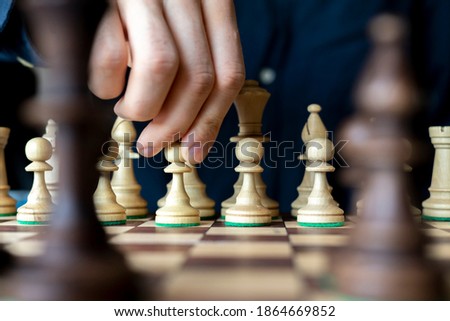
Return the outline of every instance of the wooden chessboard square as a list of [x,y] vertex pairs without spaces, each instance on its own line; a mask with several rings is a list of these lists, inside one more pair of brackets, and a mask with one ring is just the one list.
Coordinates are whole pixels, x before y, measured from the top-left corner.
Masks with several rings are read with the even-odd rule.
[[310,251],[305,251],[297,252],[293,257],[294,267],[307,277],[318,278],[326,274],[329,270],[330,260],[329,254],[327,251],[315,250]]
[[205,241],[239,241],[243,242],[252,241],[257,242],[255,241],[264,242],[289,242],[288,235],[250,235],[240,234],[232,235],[234,234],[225,235],[215,234],[213,235],[206,235],[202,238],[202,242]]
[[206,235],[247,235],[270,236],[283,236],[287,235],[286,229],[281,227],[261,227],[257,228],[249,227],[211,227],[206,233]]
[[286,228],[286,230],[289,235],[296,234],[314,234],[333,235],[348,235],[351,230],[344,228],[316,228],[310,227],[308,228]]
[[150,234],[148,233],[130,233],[120,234],[111,238],[110,242],[114,244],[119,244],[123,245],[130,244],[161,244],[178,245],[176,244],[185,245],[190,245],[199,242],[203,235],[199,233],[190,233],[180,234],[175,232],[173,233]]
[[14,216],[0,216],[0,225],[2,222],[14,220],[16,218],[15,214]]
[[435,244],[430,244],[426,246],[426,251],[427,255],[429,258],[437,260],[450,261],[450,243],[433,243]]
[[159,252],[178,252],[187,253],[192,246],[193,245],[187,244],[162,244],[150,243],[144,244],[134,243],[120,244],[112,244],[126,256],[136,252],[146,252],[150,253]]
[[142,225],[141,225],[131,229],[128,233],[139,233],[156,234],[167,233],[171,234],[175,233],[180,234],[189,234],[193,233],[200,234],[204,234],[208,229],[208,227],[201,227],[203,228],[195,227],[178,227],[174,228],[162,227],[150,227],[146,226],[142,227]]
[[148,217],[143,219],[127,219],[126,224],[124,225],[133,227],[134,226],[138,226],[144,223],[149,221]]
[[[214,223],[214,221],[207,220],[203,221],[203,219],[200,223],[200,225],[196,226],[189,227],[189,229],[207,228],[211,227]],[[157,227],[155,221],[153,220],[149,220],[139,225],[139,227]],[[168,229],[178,230],[179,228],[160,227],[157,228]]]
[[211,268],[206,268],[186,269],[175,274],[165,282],[162,288],[162,300],[181,300],[297,300],[302,297],[305,290],[305,285],[299,277],[292,269],[283,267],[277,268],[262,268],[248,267],[226,268]]
[[249,258],[215,257],[189,257],[186,262],[184,267],[187,268],[226,268],[252,267],[258,269],[262,267],[267,268],[278,268],[283,267],[292,269],[293,267],[292,258],[273,258],[269,257],[261,258]]
[[9,221],[4,221],[0,223],[0,232],[6,231],[19,232],[28,232],[43,233],[48,230],[49,226],[50,225],[24,225],[20,224],[15,220],[7,220]]
[[344,246],[348,243],[349,237],[345,235],[309,234],[290,234],[289,237],[290,241],[293,246],[318,247],[339,247]]
[[450,229],[450,222],[448,221],[426,221],[426,224],[431,226],[435,228],[442,229]]
[[129,231],[135,227],[132,226],[104,226],[104,229],[106,233],[110,235],[114,235],[128,232]]
[[270,259],[285,258],[289,258],[292,253],[292,249],[288,243],[282,242],[202,242],[190,249],[190,257],[226,258],[239,259],[272,258]]
[[180,269],[184,263],[186,259],[186,253],[178,251],[155,251],[151,252],[147,251],[138,251],[130,253],[126,257],[127,261],[132,269],[136,272],[144,274],[164,274],[173,272]]
[[33,232],[0,232],[0,244],[6,244],[19,242],[21,240],[37,235],[37,233]]
[[10,220],[0,221],[0,226],[22,226],[24,225],[20,225],[17,221],[18,220],[12,219],[14,220],[8,219]]
[[423,232],[426,235],[433,238],[449,238],[450,240],[450,230],[446,231],[447,230],[435,229],[424,229]]
[[9,251],[12,254],[17,256],[28,257],[38,256],[42,254],[43,254],[45,246],[45,242],[39,240],[31,239],[26,239],[16,243],[12,243],[6,246],[5,249]]

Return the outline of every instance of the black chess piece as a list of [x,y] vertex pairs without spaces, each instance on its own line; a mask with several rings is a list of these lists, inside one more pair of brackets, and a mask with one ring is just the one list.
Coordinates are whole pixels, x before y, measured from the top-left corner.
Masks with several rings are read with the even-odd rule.
[[50,118],[54,119],[59,125],[57,152],[60,158],[60,188],[57,202],[50,225],[46,247],[42,256],[26,264],[22,264],[10,277],[12,298],[30,300],[129,300],[137,298],[134,276],[130,271],[122,255],[108,243],[105,233],[97,219],[93,201],[93,196],[98,177],[95,166],[103,142],[107,140],[110,128],[105,122],[106,116],[92,104],[87,87],[87,63],[92,41],[101,12],[93,10],[103,1],[81,0],[50,0],[28,1],[22,3],[35,42],[46,63],[45,74],[40,76],[38,97],[27,106],[28,118],[37,121],[42,125]]
[[10,267],[13,260],[12,261],[12,256],[6,251],[2,248],[0,248],[0,272],[4,271],[6,268]]
[[346,250],[337,257],[334,272],[338,291],[352,297],[376,300],[431,300],[439,298],[440,294],[437,275],[424,256],[424,238],[413,218],[406,194],[404,166],[406,151],[404,123],[416,105],[416,90],[402,50],[407,26],[400,19],[391,15],[383,15],[375,18],[371,23],[370,32],[374,47],[356,88],[355,97],[358,113],[341,130],[341,138],[349,140],[348,146],[344,152],[353,166],[364,170],[365,189],[363,206],[359,220]]

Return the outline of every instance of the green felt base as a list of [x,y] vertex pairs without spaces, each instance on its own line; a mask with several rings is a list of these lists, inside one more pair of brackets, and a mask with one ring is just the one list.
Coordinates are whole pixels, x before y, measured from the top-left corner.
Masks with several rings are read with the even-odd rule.
[[268,226],[271,224],[269,223],[239,223],[229,222],[225,222],[226,227],[227,226],[238,227],[253,227]]
[[221,217],[219,217],[223,220],[225,220],[225,215],[221,215]]
[[422,219],[424,220],[437,221],[450,221],[450,217],[436,217],[424,215],[422,215]]
[[149,214],[147,213],[145,214],[137,215],[127,216],[127,220],[129,219],[133,220],[131,219],[144,219],[149,217]]
[[1,212],[0,217],[5,217],[16,216],[17,213],[15,212],[13,213],[2,213]]
[[174,228],[185,227],[189,227],[198,226],[201,224],[197,223],[184,223],[176,224],[160,223],[156,223],[154,224],[158,227],[170,227]]
[[329,227],[340,227],[344,225],[344,222],[326,223],[312,223],[302,222],[298,222],[298,223],[299,226],[308,227],[328,228]]
[[126,220],[121,220],[117,221],[100,221],[101,225],[105,226],[109,226],[122,225],[126,224]]
[[45,225],[49,223],[50,222],[42,221],[23,221],[17,220],[18,224],[25,225]]
[[210,216],[201,217],[199,218],[203,221],[208,220],[213,220],[215,219],[215,215]]

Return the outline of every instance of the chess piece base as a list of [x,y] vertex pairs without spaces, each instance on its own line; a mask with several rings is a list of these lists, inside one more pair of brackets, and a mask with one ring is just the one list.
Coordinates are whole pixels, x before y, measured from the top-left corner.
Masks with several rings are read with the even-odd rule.
[[[166,206],[159,209],[156,212],[155,222],[156,226],[165,227],[181,227],[196,226],[200,225],[200,218],[198,210],[187,206],[183,208],[179,206]],[[180,215],[181,212],[184,215]]]
[[32,213],[34,212],[29,213],[19,212],[17,215],[17,221],[19,224],[26,225],[44,225],[49,223],[51,216],[51,214],[47,213]]
[[123,213],[102,213],[98,211],[97,210],[97,215],[98,219],[102,225],[106,226],[107,225],[121,225],[126,224],[126,215]]
[[230,226],[250,227],[257,226],[266,226],[271,224],[272,218],[269,210],[261,206],[255,206],[235,205],[227,210],[225,216],[225,225]]
[[203,220],[210,220],[215,218],[215,210],[213,209],[203,209],[199,208],[200,215],[200,219]]
[[423,211],[422,218],[426,220],[446,221],[450,221],[450,205],[448,201],[449,200],[439,199],[430,198],[422,203]]
[[149,214],[147,208],[126,208],[125,213],[126,211],[126,219],[139,219],[148,218],[149,216]]

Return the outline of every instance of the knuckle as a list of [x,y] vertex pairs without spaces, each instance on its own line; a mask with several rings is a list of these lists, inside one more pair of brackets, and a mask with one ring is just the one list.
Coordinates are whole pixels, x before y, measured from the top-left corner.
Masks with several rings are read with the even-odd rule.
[[[220,89],[225,90],[232,91],[237,93],[242,87],[245,81],[245,69],[243,64],[237,63],[232,66],[228,66],[221,74],[217,79]],[[219,82],[220,79],[220,84]]]
[[155,75],[160,75],[165,76],[173,74],[177,71],[179,62],[178,56],[172,52],[162,52],[155,55],[147,61],[143,61],[142,64],[147,71]]
[[212,89],[214,85],[215,79],[214,72],[212,71],[201,71],[199,72],[193,73],[189,82],[190,83],[191,91],[195,94],[200,94],[209,93]]
[[127,56],[125,48],[120,48],[116,46],[113,46],[105,44],[100,52],[96,55],[95,55],[93,60],[94,68],[100,69],[104,71],[113,71],[124,68],[127,62]]

